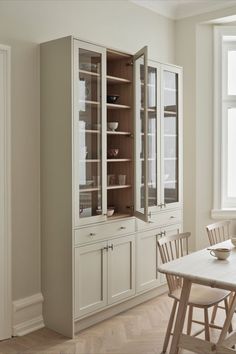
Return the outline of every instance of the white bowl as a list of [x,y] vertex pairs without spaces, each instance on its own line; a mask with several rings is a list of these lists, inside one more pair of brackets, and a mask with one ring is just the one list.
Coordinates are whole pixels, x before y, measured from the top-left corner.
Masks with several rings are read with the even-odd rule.
[[112,131],[114,131],[118,128],[118,124],[120,123],[116,122],[108,122],[108,129]]
[[231,238],[231,242],[236,248],[236,236],[232,237]]
[[109,217],[113,215],[114,213],[114,209],[110,208],[111,209],[107,209],[107,216]]

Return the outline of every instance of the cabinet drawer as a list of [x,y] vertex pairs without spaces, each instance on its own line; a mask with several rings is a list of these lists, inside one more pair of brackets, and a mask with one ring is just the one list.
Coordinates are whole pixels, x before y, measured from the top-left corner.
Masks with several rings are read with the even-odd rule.
[[75,244],[82,244],[91,242],[95,242],[101,240],[106,239],[110,237],[115,237],[124,235],[135,232],[135,219],[131,219],[127,220],[121,220],[114,222],[106,223],[94,226],[88,226],[84,228],[79,229],[75,231]]
[[174,224],[179,222],[182,218],[182,211],[180,210],[173,210],[175,211],[161,212],[157,214],[152,214],[152,216],[149,222],[146,223],[140,220],[137,220],[137,227],[138,231],[141,230],[145,230],[163,226],[164,225]]

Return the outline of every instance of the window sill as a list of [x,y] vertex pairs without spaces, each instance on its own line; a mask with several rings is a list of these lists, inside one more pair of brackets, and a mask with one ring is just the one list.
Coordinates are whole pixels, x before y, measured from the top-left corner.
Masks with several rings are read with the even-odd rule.
[[232,208],[229,208],[225,209],[212,209],[211,212],[211,217],[214,219],[236,219],[236,209]]

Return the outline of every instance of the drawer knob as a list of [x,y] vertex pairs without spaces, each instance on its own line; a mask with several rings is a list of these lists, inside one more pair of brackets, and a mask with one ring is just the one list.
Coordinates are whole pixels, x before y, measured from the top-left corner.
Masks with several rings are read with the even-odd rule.
[[97,235],[94,233],[90,233],[89,236],[93,237],[93,236]]
[[174,219],[176,217],[174,216],[170,216],[170,219]]
[[125,226],[121,226],[120,229],[121,230],[125,230],[127,228]]

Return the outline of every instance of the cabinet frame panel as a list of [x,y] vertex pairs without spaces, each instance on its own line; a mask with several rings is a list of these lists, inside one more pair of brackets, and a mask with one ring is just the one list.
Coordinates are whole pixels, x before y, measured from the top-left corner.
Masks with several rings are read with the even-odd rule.
[[[72,176],[73,180],[72,182],[73,188],[72,192],[73,202],[73,221],[74,227],[106,220],[107,206],[107,196],[106,192],[107,180],[106,151],[106,75],[106,48],[84,42],[74,39],[72,48],[73,52],[73,81],[72,85],[73,99],[72,106],[74,107],[73,112],[72,127],[73,135],[72,150],[73,172]],[[101,139],[102,143],[101,150],[101,183],[102,211],[102,215],[80,218],[79,213],[80,195],[78,171],[79,170],[77,157],[75,151],[78,151],[78,145],[79,139],[78,135],[79,127],[79,81],[78,77],[79,71],[79,62],[78,57],[79,53],[79,49],[83,49],[101,54],[101,95],[100,99],[101,109]]]

